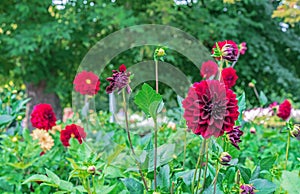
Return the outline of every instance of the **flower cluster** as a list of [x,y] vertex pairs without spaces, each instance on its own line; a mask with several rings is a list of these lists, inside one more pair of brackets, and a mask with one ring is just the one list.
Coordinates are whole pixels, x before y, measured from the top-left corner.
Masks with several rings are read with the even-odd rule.
[[49,104],[39,104],[34,107],[32,112],[30,121],[31,121],[33,127],[40,129],[48,130],[52,128],[52,127],[56,125],[56,117],[51,105]]
[[119,71],[115,70],[112,70],[113,74],[112,77],[107,78],[107,82],[108,80],[110,83],[108,87],[107,85],[106,92],[108,93],[113,93],[116,89],[118,93],[124,88],[126,88],[126,90],[129,94],[131,91],[131,89],[129,85],[130,79],[130,72],[126,72],[126,67],[123,63],[119,68]]
[[86,136],[86,132],[85,134],[84,128],[81,127],[77,125],[73,124],[69,125],[67,125],[64,130],[62,130],[60,135],[60,139],[63,145],[67,147],[70,146],[69,141],[72,138],[76,138],[81,145],[82,141],[82,138],[83,140]]
[[184,114],[184,118],[186,119],[188,127],[197,135],[201,135],[205,138],[208,138],[212,136],[218,137],[224,134],[224,131],[229,132],[232,130],[235,123],[239,115],[236,96],[231,89],[226,88],[224,84],[217,80],[205,80],[203,81],[194,83],[192,87],[189,90],[188,95],[183,101],[183,106],[185,110]]
[[83,95],[96,95],[100,88],[100,81],[98,76],[92,72],[84,71],[83,71],[76,75],[76,76],[73,82],[75,91],[78,92]]

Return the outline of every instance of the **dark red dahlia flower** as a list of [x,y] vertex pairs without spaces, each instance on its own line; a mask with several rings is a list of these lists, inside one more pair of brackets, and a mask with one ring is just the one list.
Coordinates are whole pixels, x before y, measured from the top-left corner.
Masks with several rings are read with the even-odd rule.
[[189,90],[187,97],[183,100],[184,114],[184,118],[186,119],[188,128],[192,130],[196,135],[201,135],[205,138],[208,138],[212,136],[218,137],[224,134],[224,131],[229,132],[233,129],[234,124],[237,119],[239,115],[237,102],[236,96],[232,90],[226,88],[224,84],[216,80],[206,80],[194,83],[192,87]]
[[205,62],[204,62],[201,67],[200,74],[203,78],[207,78],[207,79],[211,77],[211,76],[215,76],[217,74],[218,70],[218,65],[213,61],[209,60]]
[[213,46],[212,51],[212,56],[215,57],[216,60],[221,60],[221,58],[232,62],[237,60],[238,52],[238,47],[236,43],[234,41],[230,40],[226,40],[224,41],[218,42]]
[[283,103],[280,104],[278,109],[277,116],[283,119],[283,120],[287,120],[290,116],[291,115],[291,111],[292,107],[290,102],[288,100],[284,100]]
[[255,187],[253,185],[249,184],[244,184],[240,186],[240,193],[243,194],[255,194]]
[[228,140],[229,140],[231,144],[239,150],[241,149],[239,147],[238,144],[239,143],[241,142],[240,138],[243,134],[244,133],[240,130],[241,126],[238,126],[234,127],[232,131],[228,132],[226,132]]
[[82,138],[83,140],[86,136],[86,132],[85,134],[84,128],[81,127],[77,125],[73,124],[69,125],[67,125],[64,130],[62,130],[60,135],[60,139],[63,145],[67,147],[70,146],[69,141],[72,138],[76,138],[81,145],[82,141]]
[[31,115],[31,120],[30,118],[33,127],[40,129],[48,130],[52,128],[52,127],[56,125],[56,116],[50,104],[39,104],[34,107],[32,112]]
[[227,67],[229,68],[224,68],[222,71],[222,79],[224,83],[226,86],[226,87],[230,88],[234,86],[235,85],[238,78],[237,74],[236,73],[235,69],[231,68],[233,67]]
[[247,49],[246,42],[241,42],[243,43],[239,44],[239,51],[241,55],[244,55]]
[[78,92],[83,95],[96,95],[100,88],[100,81],[98,76],[92,72],[83,71],[76,75],[76,76],[73,82],[75,91]]
[[109,86],[107,86],[106,91],[107,93],[111,93],[116,90],[117,90],[118,93],[124,88],[126,87],[127,92],[130,93],[131,91],[131,89],[129,85],[130,77],[130,72],[126,72],[126,67],[123,63],[119,68],[119,71],[115,70],[112,70],[113,74],[112,77],[108,77],[107,80],[108,81],[110,82]]

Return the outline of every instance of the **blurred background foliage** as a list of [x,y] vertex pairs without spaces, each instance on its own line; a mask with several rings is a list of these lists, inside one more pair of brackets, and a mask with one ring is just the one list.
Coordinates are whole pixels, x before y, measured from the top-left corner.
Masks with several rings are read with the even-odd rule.
[[[247,86],[249,82],[255,78],[257,90],[263,90],[270,101],[280,101],[285,97],[297,102],[300,98],[300,48],[299,1],[261,0],[195,0],[191,1],[155,0],[131,1],[107,0],[73,0],[65,1],[55,0],[51,1],[29,0],[14,0],[12,1],[2,1],[0,5],[0,67],[0,85],[4,85],[13,79],[15,85],[47,83],[38,85],[44,93],[55,93],[59,98],[59,102],[62,107],[71,106],[71,92],[73,88],[72,83],[78,67],[84,56],[93,45],[108,35],[120,29],[134,25],[145,24],[160,24],[174,26],[190,34],[200,40],[209,50],[216,41],[231,39],[237,42],[247,42],[247,54],[241,57],[236,67],[239,78],[235,89],[240,93],[245,90],[248,101],[248,108],[259,105],[252,89]],[[98,108],[107,108],[108,97],[104,91],[107,85],[106,78],[111,74],[111,70],[116,68],[123,63],[128,66],[146,60],[152,60],[155,47],[143,46],[126,51],[116,57],[101,75],[101,91],[96,97],[102,101]],[[173,64],[180,69],[194,81],[200,81],[199,70],[186,58],[175,51],[169,50],[166,62]],[[177,99],[167,86],[162,86],[159,91],[166,94],[165,100]],[[27,92],[34,92],[37,88],[27,88]]]

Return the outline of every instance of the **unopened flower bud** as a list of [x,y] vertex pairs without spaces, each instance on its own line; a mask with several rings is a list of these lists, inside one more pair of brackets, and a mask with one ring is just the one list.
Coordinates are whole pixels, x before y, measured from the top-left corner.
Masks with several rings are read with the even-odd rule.
[[255,86],[256,85],[252,82],[251,81],[248,85],[249,87],[254,88]]
[[291,136],[297,138],[299,137],[300,139],[300,125],[294,125],[293,130],[290,131]]
[[166,55],[164,54],[166,54],[164,49],[163,48],[159,48],[157,51],[156,55],[158,56],[156,57],[162,57]]
[[244,184],[240,186],[240,194],[254,194],[255,192],[255,187],[251,184]]
[[94,166],[90,166],[87,168],[87,172],[90,174],[95,174],[96,170],[96,167]]
[[253,127],[250,128],[250,133],[255,134],[256,134],[256,129]]
[[17,142],[18,140],[18,139],[15,135],[12,139],[12,142]]
[[174,132],[176,129],[176,124],[172,122],[169,122],[167,126],[167,128],[169,128],[173,130]]
[[20,121],[22,120],[22,116],[20,114],[18,117],[17,115],[17,120]]
[[232,158],[230,154],[227,152],[222,152],[220,156],[219,160],[221,164],[226,166],[229,165],[229,161],[230,162]]

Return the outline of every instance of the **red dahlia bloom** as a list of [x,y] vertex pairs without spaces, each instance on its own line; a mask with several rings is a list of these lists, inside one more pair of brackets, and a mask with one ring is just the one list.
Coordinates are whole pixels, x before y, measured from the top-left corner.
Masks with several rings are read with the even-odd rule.
[[247,49],[246,42],[241,42],[243,43],[239,44],[239,51],[241,55],[244,55]]
[[108,81],[110,82],[109,86],[107,86],[106,91],[107,93],[111,93],[116,90],[119,92],[124,88],[126,87],[127,92],[130,93],[131,91],[131,89],[129,85],[130,77],[131,72],[126,72],[126,67],[123,63],[119,68],[119,71],[115,70],[112,70],[113,74],[112,77],[108,77],[107,80]]
[[210,78],[211,76],[215,76],[217,74],[218,70],[218,65],[213,61],[209,60],[205,62],[204,62],[201,67],[200,74],[203,78]]
[[60,139],[63,145],[67,147],[70,146],[69,141],[72,138],[76,138],[80,144],[82,143],[82,139],[86,137],[86,132],[85,134],[84,128],[81,127],[77,125],[73,124],[69,125],[67,125],[64,130],[62,130],[60,135]]
[[96,95],[100,88],[100,81],[98,76],[92,72],[84,71],[83,71],[76,75],[76,76],[73,82],[75,91],[78,92],[83,95]]
[[40,129],[48,130],[52,128],[52,127],[56,125],[56,116],[50,104],[39,104],[34,107],[32,112],[30,121],[31,121],[33,127]]
[[183,106],[185,110],[183,115],[187,122],[188,128],[192,130],[196,135],[201,135],[205,138],[208,138],[212,136],[218,137],[224,134],[224,131],[230,132],[233,128],[236,120],[237,120],[239,115],[237,102],[236,96],[232,90],[226,88],[224,84],[216,80],[205,80],[203,81],[194,83],[192,87],[189,90],[187,97],[183,101]]
[[218,42],[213,46],[212,51],[212,56],[216,58],[216,60],[221,60],[221,58],[232,62],[237,60],[238,51],[238,47],[236,43],[234,41],[230,40],[226,40],[224,41]]
[[222,79],[224,83],[226,86],[226,87],[230,88],[234,86],[235,85],[238,78],[237,73],[236,75],[236,70],[231,67],[227,67],[229,68],[224,68],[222,71]]
[[277,116],[283,119],[283,120],[287,120],[290,116],[291,115],[291,111],[292,107],[290,102],[288,100],[284,100],[283,103],[280,104],[278,109]]

